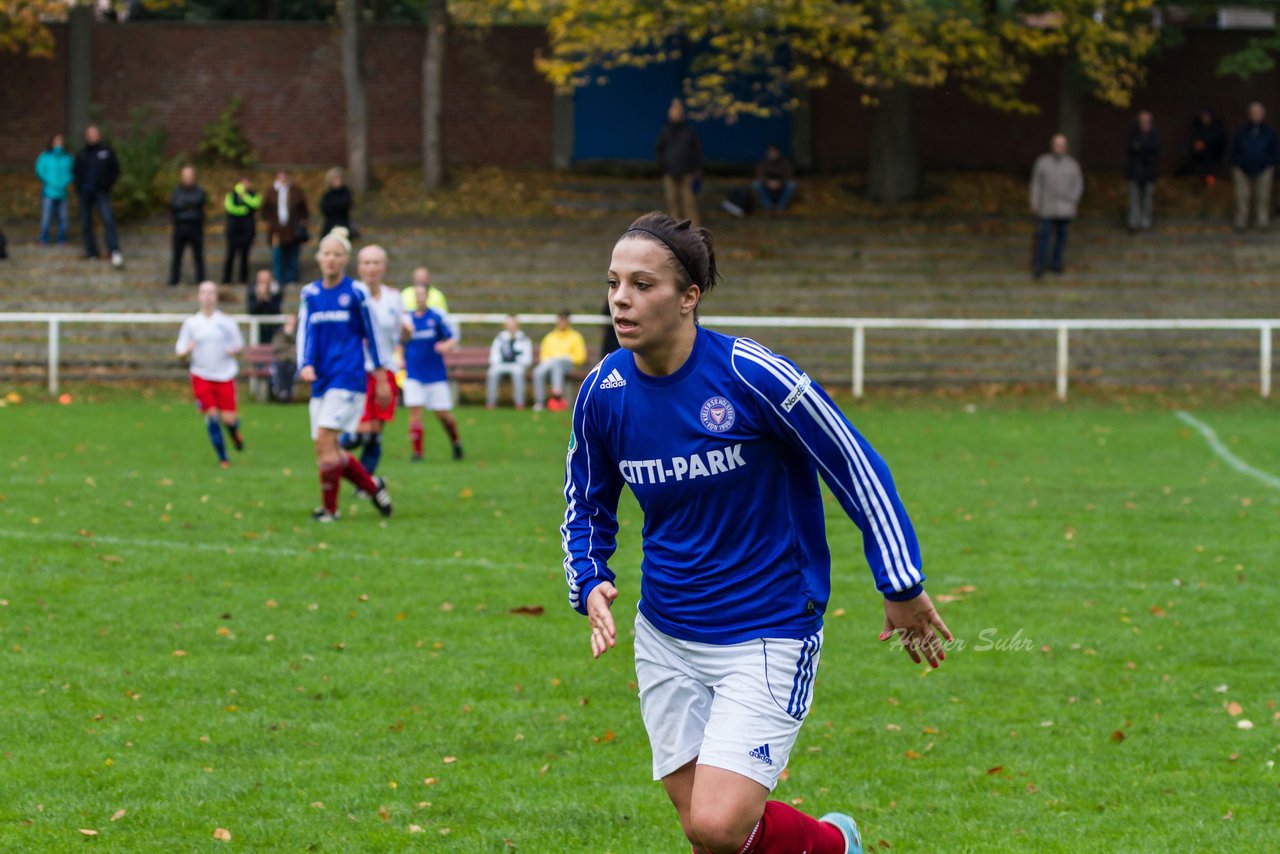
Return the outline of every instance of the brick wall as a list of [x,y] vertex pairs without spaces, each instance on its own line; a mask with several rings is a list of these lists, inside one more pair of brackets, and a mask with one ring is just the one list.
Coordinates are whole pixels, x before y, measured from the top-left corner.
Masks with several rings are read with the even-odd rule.
[[[214,119],[234,95],[243,97],[242,125],[264,164],[324,165],[345,163],[344,105],[337,29],[323,24],[257,22],[201,24],[141,22],[124,25],[97,25],[93,31],[94,106],[114,128],[127,127],[133,110],[143,108],[168,129],[170,154],[192,150],[205,123]],[[546,44],[542,30],[532,27],[452,32],[447,47],[444,114],[446,158],[451,164],[551,165],[553,91],[532,68],[534,53]],[[923,168],[1024,171],[1056,130],[1057,74],[1048,62],[1034,70],[1025,92],[1042,110],[1035,116],[1014,115],[978,107],[957,91],[920,91],[915,102]],[[1262,100],[1280,123],[1280,74],[1274,71],[1245,82],[1213,75],[1218,56],[1243,45],[1244,33],[1191,32],[1185,45],[1156,58],[1134,104],[1152,109],[1165,136],[1164,167],[1175,168],[1190,117],[1201,105],[1211,105],[1235,128],[1249,100]],[[377,24],[366,29],[366,69],[372,160],[387,164],[420,162],[422,27]],[[54,27],[58,53],[51,61],[0,54],[0,111],[6,126],[0,137],[0,166],[29,167],[49,135],[66,123],[66,28]],[[866,168],[872,113],[860,105],[857,89],[838,79],[812,96],[814,163],[823,172]],[[1085,99],[1083,157],[1087,169],[1120,170],[1132,112]]]
[[[1271,122],[1280,126],[1280,74],[1274,71],[1242,81],[1213,74],[1219,57],[1243,46],[1247,34],[1224,32],[1193,32],[1182,46],[1155,57],[1149,67],[1146,85],[1134,95],[1132,109],[1118,109],[1087,96],[1083,102],[1083,165],[1094,170],[1123,170],[1128,133],[1137,109],[1150,109],[1163,136],[1162,168],[1167,171],[1177,168],[1184,158],[1180,151],[1193,115],[1207,105],[1225,119],[1229,133],[1244,121],[1245,105],[1256,99],[1267,105]],[[1026,98],[1041,107],[1038,115],[1009,114],[975,105],[957,91],[943,89],[920,91],[914,100],[923,169],[980,169],[1028,172],[1035,157],[1047,150],[1050,137],[1055,132],[1058,104],[1058,79],[1055,65],[1047,62],[1035,66],[1025,89]],[[832,85],[812,94],[814,163],[823,172],[867,168],[872,111],[860,106],[860,92],[850,83],[833,77]]]
[[[93,34],[93,104],[97,115],[116,129],[127,128],[135,109],[148,109],[152,121],[167,128],[171,155],[193,149],[205,124],[216,118],[234,95],[242,97],[241,124],[262,162],[318,165],[345,164],[344,103],[338,30],[327,25],[259,22],[206,25],[141,21],[124,26],[96,25]],[[488,163],[506,166],[551,165],[552,89],[532,71],[533,54],[546,39],[536,27],[452,33],[447,45],[444,114],[446,158],[451,164]],[[420,27],[377,24],[366,29],[366,70],[371,158],[376,163],[415,163],[421,161],[421,66],[425,34]],[[0,109],[6,117],[6,131],[0,138],[0,164],[16,166],[34,159],[51,130],[65,125],[65,27],[55,27],[59,50],[54,60],[36,60],[0,55]]]

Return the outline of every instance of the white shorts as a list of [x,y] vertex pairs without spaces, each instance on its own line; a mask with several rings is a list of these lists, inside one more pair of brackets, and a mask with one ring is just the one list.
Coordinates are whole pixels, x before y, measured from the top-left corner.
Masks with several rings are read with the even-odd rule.
[[361,392],[355,392],[343,389],[327,389],[321,398],[311,397],[310,404],[311,437],[314,441],[318,436],[321,428],[342,432],[353,432],[357,430],[364,408],[366,395]]
[[659,632],[643,615],[636,615],[635,657],[642,716],[652,747],[654,780],[660,780],[696,758],[699,764],[725,769],[748,777],[773,791],[786,764],[810,705],[822,642],[822,631],[803,639],[759,639],[727,646],[683,641]]
[[403,384],[404,406],[409,407],[424,407],[432,411],[447,411],[453,409],[453,402],[452,391],[447,381],[423,383],[407,378]]

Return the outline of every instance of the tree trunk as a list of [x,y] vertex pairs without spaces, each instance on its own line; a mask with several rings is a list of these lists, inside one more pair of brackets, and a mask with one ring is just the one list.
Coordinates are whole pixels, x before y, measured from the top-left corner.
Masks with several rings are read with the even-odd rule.
[[[1060,62],[1059,73],[1057,124],[1057,132],[1066,136],[1070,151],[1077,161],[1081,161],[1083,125],[1082,113],[1083,91],[1078,71],[1073,60],[1065,58]],[[1049,141],[1045,140],[1046,147]]]
[[438,190],[444,183],[444,161],[442,123],[443,77],[446,32],[448,23],[447,0],[426,0],[426,37],[422,67],[423,162],[425,188],[430,191]]
[[369,179],[368,125],[365,81],[361,45],[361,0],[342,0],[340,6],[342,62],[346,107],[346,134],[348,161],[347,183],[353,193],[362,194],[368,190]]
[[873,201],[890,204],[913,198],[919,192],[920,174],[912,94],[909,86],[900,85],[878,91],[879,104],[873,121],[869,162],[868,194]]

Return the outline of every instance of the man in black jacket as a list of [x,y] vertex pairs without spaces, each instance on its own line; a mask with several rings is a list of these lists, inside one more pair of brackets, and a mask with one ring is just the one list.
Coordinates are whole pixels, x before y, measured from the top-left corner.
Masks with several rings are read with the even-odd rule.
[[1159,132],[1154,128],[1152,112],[1141,110],[1129,135],[1126,169],[1126,177],[1129,188],[1128,228],[1131,233],[1152,228],[1152,203],[1157,175],[1161,143]]
[[171,272],[168,284],[173,287],[179,283],[182,259],[186,246],[190,245],[194,259],[196,276],[193,283],[197,284],[205,280],[205,267],[203,249],[204,210],[206,201],[205,191],[196,182],[196,174],[193,166],[187,165],[181,169],[181,184],[171,193],[170,204],[171,223],[173,227]]
[[124,259],[120,249],[115,222],[110,202],[110,191],[118,179],[120,172],[119,161],[114,151],[102,141],[99,128],[91,123],[85,130],[86,145],[76,156],[73,168],[73,181],[79,196],[86,257],[94,260],[99,256],[92,225],[92,211],[96,205],[103,224],[104,235],[112,264],[118,268],[123,266]]
[[1247,227],[1252,199],[1256,228],[1265,229],[1269,224],[1270,195],[1275,166],[1280,157],[1280,137],[1272,127],[1265,123],[1265,109],[1260,102],[1252,102],[1248,108],[1248,122],[1238,129],[1231,143],[1230,157],[1236,201],[1235,228],[1241,232]]
[[686,121],[684,108],[680,99],[673,99],[668,111],[668,120],[661,130],[655,144],[655,156],[663,175],[663,181],[668,213],[677,220],[688,219],[696,226],[699,220],[695,187],[695,180],[699,179],[702,168],[702,152],[699,138],[693,127]]

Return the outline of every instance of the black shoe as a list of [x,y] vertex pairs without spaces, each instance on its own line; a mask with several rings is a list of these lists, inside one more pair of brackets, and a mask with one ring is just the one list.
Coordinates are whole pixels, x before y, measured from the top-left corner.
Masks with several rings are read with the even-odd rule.
[[390,517],[392,514],[392,501],[384,481],[381,477],[375,477],[374,480],[378,490],[370,497],[373,503],[383,517]]
[[230,434],[234,449],[238,452],[242,452],[244,449],[244,443],[243,438],[239,431],[235,431]]
[[453,459],[457,461],[463,459],[464,455],[463,448],[459,442],[453,445]]
[[321,523],[331,523],[340,519],[340,512],[330,513],[325,507],[319,507],[311,512],[311,519],[316,522]]

